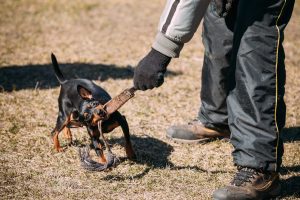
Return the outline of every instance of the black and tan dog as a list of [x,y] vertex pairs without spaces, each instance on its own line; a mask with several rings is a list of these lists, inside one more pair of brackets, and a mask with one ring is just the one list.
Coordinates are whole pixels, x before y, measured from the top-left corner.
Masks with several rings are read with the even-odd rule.
[[[59,110],[56,125],[52,133],[55,149],[59,152],[63,150],[60,145],[58,137],[59,133],[63,131],[70,144],[72,143],[72,136],[70,128],[86,126],[96,153],[99,157],[99,163],[106,163],[107,160],[103,152],[103,149],[99,139],[101,134],[110,132],[120,125],[124,134],[126,144],[125,145],[126,154],[129,159],[135,159],[135,154],[130,139],[129,128],[125,117],[116,111],[107,118],[103,119],[105,112],[103,105],[112,99],[110,95],[102,88],[95,84],[91,81],[86,79],[74,79],[66,80],[62,74],[59,68],[55,55],[51,54],[52,63],[54,68],[55,74],[61,86],[58,102]],[[98,124],[101,119],[101,132],[99,129]]]

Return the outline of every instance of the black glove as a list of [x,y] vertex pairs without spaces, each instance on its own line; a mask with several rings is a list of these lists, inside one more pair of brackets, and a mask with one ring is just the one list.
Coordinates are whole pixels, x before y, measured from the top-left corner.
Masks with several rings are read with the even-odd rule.
[[142,90],[153,89],[154,87],[158,87],[162,85],[164,81],[164,75],[166,71],[166,69],[171,60],[171,57],[166,56],[163,54],[159,52],[154,49],[152,49],[138,64],[134,72],[134,87],[139,90]]
[[235,3],[236,0],[214,0],[215,6],[216,11],[217,13],[220,17],[224,17],[228,15],[228,14],[232,8],[234,3]]

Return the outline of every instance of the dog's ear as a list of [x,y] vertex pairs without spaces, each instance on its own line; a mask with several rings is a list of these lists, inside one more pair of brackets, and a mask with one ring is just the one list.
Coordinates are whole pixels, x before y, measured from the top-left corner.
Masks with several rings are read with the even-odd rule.
[[91,92],[87,89],[80,85],[78,85],[77,88],[78,93],[83,99],[88,100],[92,99],[93,97]]

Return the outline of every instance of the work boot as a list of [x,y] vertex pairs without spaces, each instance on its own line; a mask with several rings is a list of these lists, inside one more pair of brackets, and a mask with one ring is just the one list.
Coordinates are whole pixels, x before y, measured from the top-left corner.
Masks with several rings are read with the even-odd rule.
[[227,140],[230,136],[230,134],[229,130],[218,131],[213,129],[207,128],[198,120],[194,120],[186,125],[170,126],[167,130],[166,136],[176,142],[185,143],[203,143],[216,139],[220,139],[227,138]]
[[278,173],[265,171],[249,168],[243,167],[239,167],[237,172],[233,180],[229,186],[224,187],[217,190],[213,193],[213,199],[216,200],[257,200],[268,199],[276,197],[280,195],[281,190],[281,186],[279,182],[279,177]]

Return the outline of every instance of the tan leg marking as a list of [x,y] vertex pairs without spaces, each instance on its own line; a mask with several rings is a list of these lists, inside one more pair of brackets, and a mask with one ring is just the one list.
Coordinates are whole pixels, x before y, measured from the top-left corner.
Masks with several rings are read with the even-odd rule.
[[53,136],[54,148],[55,148],[57,152],[62,152],[63,150],[60,145],[58,137],[59,133],[60,132],[55,132],[55,135]]
[[125,148],[126,154],[129,159],[134,159],[136,156],[131,144],[126,144]]
[[100,150],[100,154],[99,163],[104,164],[108,163],[107,162],[107,160],[104,154],[102,148],[102,144],[101,146],[100,142],[98,146]]
[[55,130],[55,133],[53,137],[54,147],[55,148],[57,152],[62,152],[63,150],[60,145],[58,136],[62,129],[63,130],[69,122],[70,120],[70,115],[62,126],[63,127],[59,130]]
[[70,128],[66,127],[65,127],[63,131],[64,131],[64,137],[68,140],[71,145],[72,142],[72,134],[70,130]]

